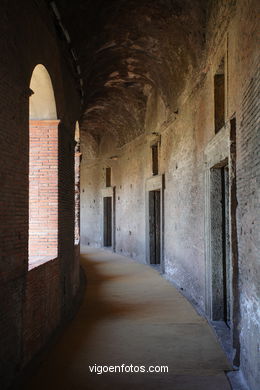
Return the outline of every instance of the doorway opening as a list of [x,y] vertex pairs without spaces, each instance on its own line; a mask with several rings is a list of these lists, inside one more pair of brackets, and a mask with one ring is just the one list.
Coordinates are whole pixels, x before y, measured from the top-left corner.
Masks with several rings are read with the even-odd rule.
[[159,265],[161,264],[161,190],[155,190],[153,191],[149,191],[149,246],[150,260],[150,264]]
[[112,196],[108,196],[110,197],[104,197],[103,199],[104,205],[103,203],[104,217],[104,224],[103,222],[104,230],[104,238],[103,236],[104,243],[104,247],[111,247],[112,245]]
[[213,300],[212,315],[212,320],[217,321],[224,321],[230,329],[231,295],[231,273],[230,250],[230,242],[229,231],[230,223],[229,200],[229,173],[227,161],[224,161],[223,163],[211,169],[211,243],[212,269],[212,296]]

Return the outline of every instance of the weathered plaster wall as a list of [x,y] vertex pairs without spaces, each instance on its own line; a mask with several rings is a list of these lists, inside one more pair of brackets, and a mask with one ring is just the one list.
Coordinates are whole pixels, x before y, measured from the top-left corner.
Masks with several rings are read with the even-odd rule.
[[[58,44],[53,22],[44,1],[33,2],[3,1],[0,6],[0,12],[2,17],[0,39],[1,58],[0,71],[0,153],[1,157],[0,174],[1,190],[0,213],[0,232],[1,250],[0,273],[0,300],[1,304],[0,325],[0,373],[1,389],[5,389],[11,382],[14,377],[45,343],[60,323],[70,312],[79,286],[79,271],[78,258],[74,257],[74,129],[80,105],[75,82]],[[58,258],[28,272],[28,180],[29,158],[29,88],[32,71],[37,64],[43,64],[47,69],[51,77],[56,101],[59,124],[59,161]]]
[[[112,162],[103,153],[99,154],[99,158],[89,164],[82,165],[82,183],[89,183],[81,197],[84,217],[81,221],[82,239],[90,238],[89,244],[102,246],[102,234],[100,230],[101,194],[100,190],[104,185],[103,168],[108,165],[112,167],[112,185],[116,187],[116,251],[133,257],[141,262],[145,262],[145,182],[151,175],[150,144],[152,131],[161,132],[160,163],[160,173],[165,173],[165,235],[164,240],[165,272],[205,311],[205,236],[204,225],[205,181],[204,151],[208,143],[214,136],[214,75],[223,55],[226,63],[226,123],[235,115],[237,119],[237,219],[239,273],[239,298],[236,304],[236,323],[241,350],[240,357],[242,371],[251,389],[255,390],[259,388],[259,322],[260,299],[259,274],[259,237],[256,210],[259,199],[259,138],[257,134],[259,130],[259,75],[256,71],[259,63],[259,51],[257,47],[257,11],[260,3],[254,0],[241,2],[212,2],[207,29],[205,52],[205,60],[202,64],[196,80],[186,84],[186,88],[179,99],[178,112],[167,114],[167,110],[156,92],[152,91],[147,101],[144,135],[116,150],[117,160]],[[94,195],[96,203],[94,207],[92,199]],[[91,221],[88,227],[86,221]]]
[[[102,199],[100,195],[101,190],[102,186],[102,180],[104,183],[104,177],[102,167],[93,163],[87,166],[84,158],[84,151],[83,156],[81,164],[81,211],[80,215],[81,225],[81,244],[86,245],[90,245],[96,247],[102,246],[102,231],[101,226],[102,222],[101,205]],[[84,149],[83,145],[82,147],[83,151]]]
[[145,203],[145,178],[148,177],[148,172],[146,151],[144,147],[144,137],[141,137],[129,144],[121,150],[120,158],[116,166],[112,168],[113,174],[113,183],[116,187],[116,250],[129,256],[137,259],[143,263],[145,260],[144,254],[145,252],[145,217],[144,213]]

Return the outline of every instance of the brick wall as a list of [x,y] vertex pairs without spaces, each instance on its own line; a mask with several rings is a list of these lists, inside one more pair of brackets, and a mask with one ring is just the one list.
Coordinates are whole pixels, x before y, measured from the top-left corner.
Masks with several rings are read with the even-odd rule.
[[241,350],[241,366],[252,389],[259,389],[260,385],[260,355],[259,357],[260,343],[259,339],[260,331],[260,277],[259,254],[260,239],[259,232],[259,215],[256,211],[259,206],[260,159],[259,158],[260,145],[259,138],[260,116],[260,72],[258,67],[257,71],[253,74],[251,79],[245,86],[242,97],[241,108],[241,121],[238,136],[239,141],[237,171],[238,209],[238,222],[239,226],[238,233],[239,261],[240,308],[241,316],[240,334]]
[[[3,18],[0,27],[0,46],[1,52],[0,75],[0,238],[0,384],[1,390],[7,388],[24,366],[43,346],[57,327],[71,312],[79,288],[79,253],[74,247],[74,139],[75,123],[79,116],[80,100],[77,90],[78,84],[73,75],[73,70],[61,50],[57,39],[53,21],[44,0],[20,2],[11,0],[0,4],[0,12]],[[37,64],[43,64],[51,77],[55,98],[59,123],[41,127],[41,136],[43,130],[57,134],[58,160],[55,156],[55,169],[59,176],[55,178],[57,188],[52,195],[59,200],[58,215],[51,221],[58,225],[56,234],[58,238],[57,259],[38,265],[28,272],[29,204],[29,98],[31,93],[29,89],[32,72]],[[46,173],[42,173],[43,181]]]
[[58,125],[59,121],[32,121],[31,119],[30,124],[29,159],[29,265],[34,264],[44,259],[48,259],[57,257],[58,243]]
[[78,142],[75,148],[75,234],[75,242],[76,246],[79,242],[80,238],[80,166],[81,154],[79,151],[79,144]]
[[26,287],[25,304],[23,310],[23,327],[24,331],[23,336],[23,365],[30,361],[30,359],[34,356],[35,351],[39,351],[42,346],[47,342],[53,331],[59,324],[62,318],[61,303],[61,285],[60,262],[57,258],[28,272],[26,282]]

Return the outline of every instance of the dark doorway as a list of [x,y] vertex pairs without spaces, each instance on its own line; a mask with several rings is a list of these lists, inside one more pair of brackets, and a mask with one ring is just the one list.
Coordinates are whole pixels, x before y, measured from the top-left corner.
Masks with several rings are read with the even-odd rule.
[[230,311],[231,293],[230,295],[231,277],[230,250],[229,227],[230,223],[229,206],[229,182],[228,165],[217,168],[213,168],[211,174],[211,221],[212,239],[211,246],[213,262],[212,278],[213,288],[213,320],[222,320],[230,327]]
[[150,260],[150,264],[161,264],[161,209],[160,211],[161,197],[160,190],[156,190],[154,191],[149,191],[149,236]]
[[107,247],[111,247],[112,245],[112,197],[104,197],[104,246]]

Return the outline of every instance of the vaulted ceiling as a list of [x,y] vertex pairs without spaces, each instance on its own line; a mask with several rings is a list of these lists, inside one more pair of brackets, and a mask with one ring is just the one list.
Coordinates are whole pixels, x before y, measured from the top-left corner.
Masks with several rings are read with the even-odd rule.
[[206,0],[57,0],[56,3],[62,17],[63,22],[68,31],[77,54],[82,73],[85,94],[81,124],[81,129],[85,129],[97,139],[101,139],[102,135],[108,132],[114,135],[119,145],[126,143],[143,132],[147,100],[150,93],[156,90],[168,111],[173,113],[178,107],[178,99],[185,85],[191,78],[200,60],[204,48],[205,6]]

